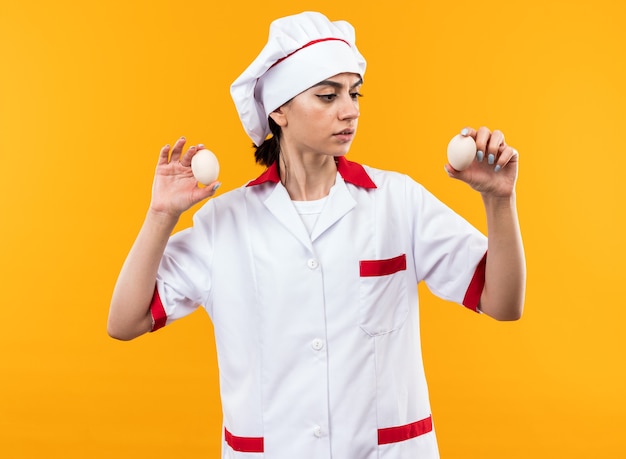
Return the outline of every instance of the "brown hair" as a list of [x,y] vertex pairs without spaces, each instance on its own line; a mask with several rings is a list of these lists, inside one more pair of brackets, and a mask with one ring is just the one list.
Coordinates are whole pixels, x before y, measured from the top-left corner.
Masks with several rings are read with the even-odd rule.
[[281,128],[274,121],[271,117],[267,119],[272,136],[264,140],[264,141],[260,146],[252,145],[255,149],[255,158],[256,162],[264,166],[268,167],[279,159],[280,147]]

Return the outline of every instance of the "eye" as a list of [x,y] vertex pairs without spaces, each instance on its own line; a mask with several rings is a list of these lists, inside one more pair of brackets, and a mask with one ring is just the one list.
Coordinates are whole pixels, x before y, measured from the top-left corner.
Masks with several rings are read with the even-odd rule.
[[354,92],[350,93],[350,95],[353,100],[357,100],[359,98],[364,96],[361,93],[357,92]]
[[337,94],[322,94],[316,96],[324,101],[325,101],[329,102],[334,100],[337,96]]

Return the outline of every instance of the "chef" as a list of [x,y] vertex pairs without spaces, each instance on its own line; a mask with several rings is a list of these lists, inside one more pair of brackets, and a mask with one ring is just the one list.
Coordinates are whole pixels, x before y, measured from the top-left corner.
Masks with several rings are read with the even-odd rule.
[[[200,188],[191,171],[191,159],[203,146],[186,147],[184,137],[161,148],[147,217],[121,271],[111,302],[108,329],[112,337],[127,340],[161,328],[203,306],[213,322],[218,356],[223,417],[223,458],[307,459],[439,458],[421,355],[417,284],[423,280],[437,296],[500,320],[517,320],[522,314],[526,269],[515,204],[518,154],[497,130],[465,128],[462,135],[474,137],[479,153],[469,168],[459,172],[446,164],[449,176],[466,182],[482,196],[487,216],[488,238],[407,175],[361,165],[346,158],[358,127],[360,90],[365,72],[365,60],[356,47],[354,28],[345,21],[331,21],[320,13],[306,12],[273,21],[266,46],[230,88],[244,128],[255,144],[255,159],[267,168],[257,179],[214,198],[219,181]],[[180,215],[196,203],[211,197],[194,216],[192,227],[171,235]]]

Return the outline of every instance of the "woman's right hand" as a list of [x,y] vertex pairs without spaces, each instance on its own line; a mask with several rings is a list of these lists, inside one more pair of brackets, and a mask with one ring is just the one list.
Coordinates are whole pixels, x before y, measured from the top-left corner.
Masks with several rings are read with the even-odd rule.
[[201,201],[214,195],[221,183],[216,181],[204,187],[199,187],[191,168],[191,159],[202,147],[191,146],[183,155],[183,149],[186,142],[186,138],[182,137],[177,140],[171,149],[169,144],[161,148],[160,154],[154,178],[150,208],[154,212],[177,218],[185,211]]

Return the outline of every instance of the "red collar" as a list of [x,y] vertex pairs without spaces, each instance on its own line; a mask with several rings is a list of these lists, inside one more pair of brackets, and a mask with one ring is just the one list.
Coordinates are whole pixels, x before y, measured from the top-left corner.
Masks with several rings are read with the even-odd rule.
[[[340,157],[336,157],[337,169],[344,181],[363,188],[377,188],[375,184],[369,176],[361,164],[347,160],[345,157],[341,156]],[[253,186],[262,184],[268,182],[276,183],[280,182],[276,161],[257,178],[246,185],[247,186]]]

